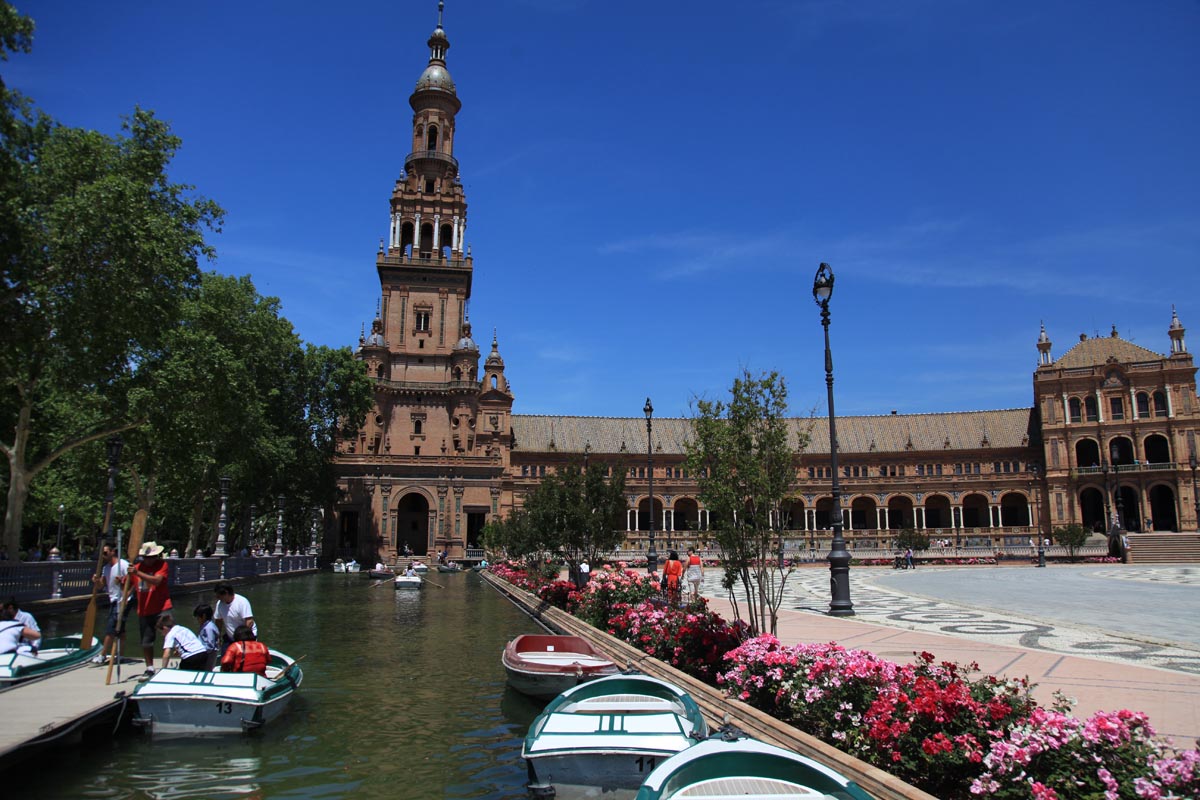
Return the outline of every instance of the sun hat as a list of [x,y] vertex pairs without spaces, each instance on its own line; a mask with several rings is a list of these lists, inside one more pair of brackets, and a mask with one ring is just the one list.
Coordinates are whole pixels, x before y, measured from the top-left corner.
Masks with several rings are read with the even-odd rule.
[[143,544],[138,553],[139,556],[150,557],[162,555],[164,548],[153,541],[148,541]]

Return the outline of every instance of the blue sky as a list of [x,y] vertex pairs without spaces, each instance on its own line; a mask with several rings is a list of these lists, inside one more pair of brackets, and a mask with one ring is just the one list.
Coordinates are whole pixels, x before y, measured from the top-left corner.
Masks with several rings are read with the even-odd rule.
[[[1059,357],[1084,333],[1107,335],[1114,323],[1123,337],[1161,354],[1173,303],[1200,350],[1200,8],[1194,0],[1143,2],[900,0],[660,0],[448,0],[449,67],[462,101],[455,140],[469,206],[467,237],[476,260],[471,318],[484,353],[496,327],[519,413],[637,416],[648,394],[659,416],[687,416],[693,396],[722,397],[741,368],[783,373],[796,414],[825,413],[822,329],[810,286],[820,261],[836,271],[832,330],[838,414],[886,414],[1025,407],[1031,403],[1039,324],[1044,321]],[[437,2],[135,2],[77,3],[17,2],[37,23],[33,53],[0,65],[6,80],[64,123],[110,131],[138,104],[169,120],[184,143],[171,175],[219,202],[228,212],[215,269],[252,278],[262,293],[275,295],[304,340],[336,346],[354,344],[380,296],[373,255],[388,229],[388,197],[410,145],[410,91],[427,61]]]

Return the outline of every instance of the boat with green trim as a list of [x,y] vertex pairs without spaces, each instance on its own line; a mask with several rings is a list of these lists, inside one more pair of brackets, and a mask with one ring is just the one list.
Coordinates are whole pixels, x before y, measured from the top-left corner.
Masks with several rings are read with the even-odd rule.
[[155,736],[180,736],[240,733],[256,729],[280,715],[303,680],[303,672],[296,661],[277,651],[271,650],[265,677],[255,673],[162,669],[137,687],[131,696],[138,709],[132,723],[146,729]]
[[814,760],[785,749],[748,738],[739,732],[733,735],[714,736],[663,761],[646,778],[634,800],[771,800],[875,800],[872,796],[847,777]]
[[99,655],[101,650],[101,643],[93,637],[90,647],[85,648],[81,647],[81,634],[44,640],[40,642],[41,646],[37,652],[11,653],[0,656],[0,687],[5,687],[29,680],[55,674],[81,666]]
[[630,797],[658,764],[708,735],[707,725],[696,702],[680,687],[642,674],[622,674],[602,677],[578,685],[559,694],[533,722],[524,741],[522,755],[527,764],[529,793],[536,797],[579,797],[619,791]]

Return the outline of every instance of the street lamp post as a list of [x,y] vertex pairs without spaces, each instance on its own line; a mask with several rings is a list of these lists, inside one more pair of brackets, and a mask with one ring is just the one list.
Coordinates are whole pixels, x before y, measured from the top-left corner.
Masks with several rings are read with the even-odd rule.
[[[60,553],[62,552],[62,541],[64,520],[65,508],[65,504],[60,504],[58,507],[59,516],[56,546]],[[1195,469],[1193,465],[1193,475],[1195,471]]]
[[101,538],[101,542],[97,543],[98,548],[103,541],[107,541],[111,531],[112,513],[115,491],[115,479],[117,471],[117,465],[123,446],[123,441],[120,435],[114,435],[107,440],[108,479],[105,500],[105,510]]
[[231,477],[221,477],[219,481],[220,489],[220,505],[218,523],[218,537],[214,556],[221,558],[226,557],[228,519],[227,510],[227,503],[231,482]]
[[249,519],[247,529],[248,548],[252,555],[257,555],[258,545],[257,535],[255,531],[255,524],[257,507],[256,504],[251,504],[249,510]]
[[657,571],[658,559],[655,540],[654,497],[653,480],[652,420],[653,408],[648,396],[643,409],[646,420],[648,441],[647,449],[648,505],[649,529],[649,535],[647,557],[647,569],[648,573]]
[[318,527],[321,516],[322,509],[318,506],[314,506],[312,510],[312,526],[309,553],[310,556],[315,556],[319,554],[318,541]]
[[824,329],[825,360],[832,482],[831,489],[833,512],[831,551],[828,556],[830,567],[831,601],[828,613],[832,616],[854,616],[854,611],[850,596],[849,571],[850,555],[847,550],[842,530],[842,515],[837,457],[838,448],[834,405],[833,376],[833,366],[829,336],[830,313],[829,304],[834,284],[834,274],[829,264],[822,262],[814,278],[813,289],[814,300],[821,309],[821,322]]
[[284,512],[285,496],[280,494],[277,499],[277,519],[276,536],[273,555],[279,556],[283,555],[283,516]]

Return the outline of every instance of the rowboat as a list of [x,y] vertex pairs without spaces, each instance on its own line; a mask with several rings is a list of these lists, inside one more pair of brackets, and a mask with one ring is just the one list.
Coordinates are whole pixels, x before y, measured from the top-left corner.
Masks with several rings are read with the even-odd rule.
[[397,575],[393,580],[395,590],[421,590],[423,583],[422,579],[418,576]]
[[346,565],[340,558],[332,564],[332,572],[341,574],[346,572]]
[[437,567],[437,571],[441,573],[455,573],[464,571],[462,567],[455,565],[447,565],[439,564]]
[[502,661],[509,685],[520,692],[538,698],[549,699],[582,682],[618,672],[617,666],[597,651],[584,638],[567,635],[521,635],[509,642],[502,652]]
[[101,648],[100,642],[93,637],[91,647],[82,649],[80,635],[46,639],[37,653],[13,653],[0,655],[0,687],[10,686],[23,681],[54,674],[80,666],[99,655]]
[[523,744],[522,755],[527,765],[530,795],[541,797],[593,796],[598,792],[627,791],[630,797],[659,763],[691,746],[707,735],[707,726],[695,701],[681,688],[649,676],[620,674],[598,678],[575,686],[556,697],[532,723]]
[[775,800],[837,797],[846,800],[875,800],[872,796],[850,779],[811,759],[772,745],[735,735],[710,738],[663,761],[646,778],[634,800],[684,800],[690,798],[738,798],[742,800]]
[[370,569],[367,574],[370,578],[380,580],[391,578],[397,573],[390,569]]
[[357,561],[353,560],[346,563],[345,566],[345,572],[350,573],[357,573],[361,571],[361,565]]
[[138,707],[133,722],[157,736],[176,736],[236,734],[255,729],[278,717],[302,682],[304,672],[292,658],[272,649],[266,677],[251,673],[162,669],[136,688],[131,697]]

